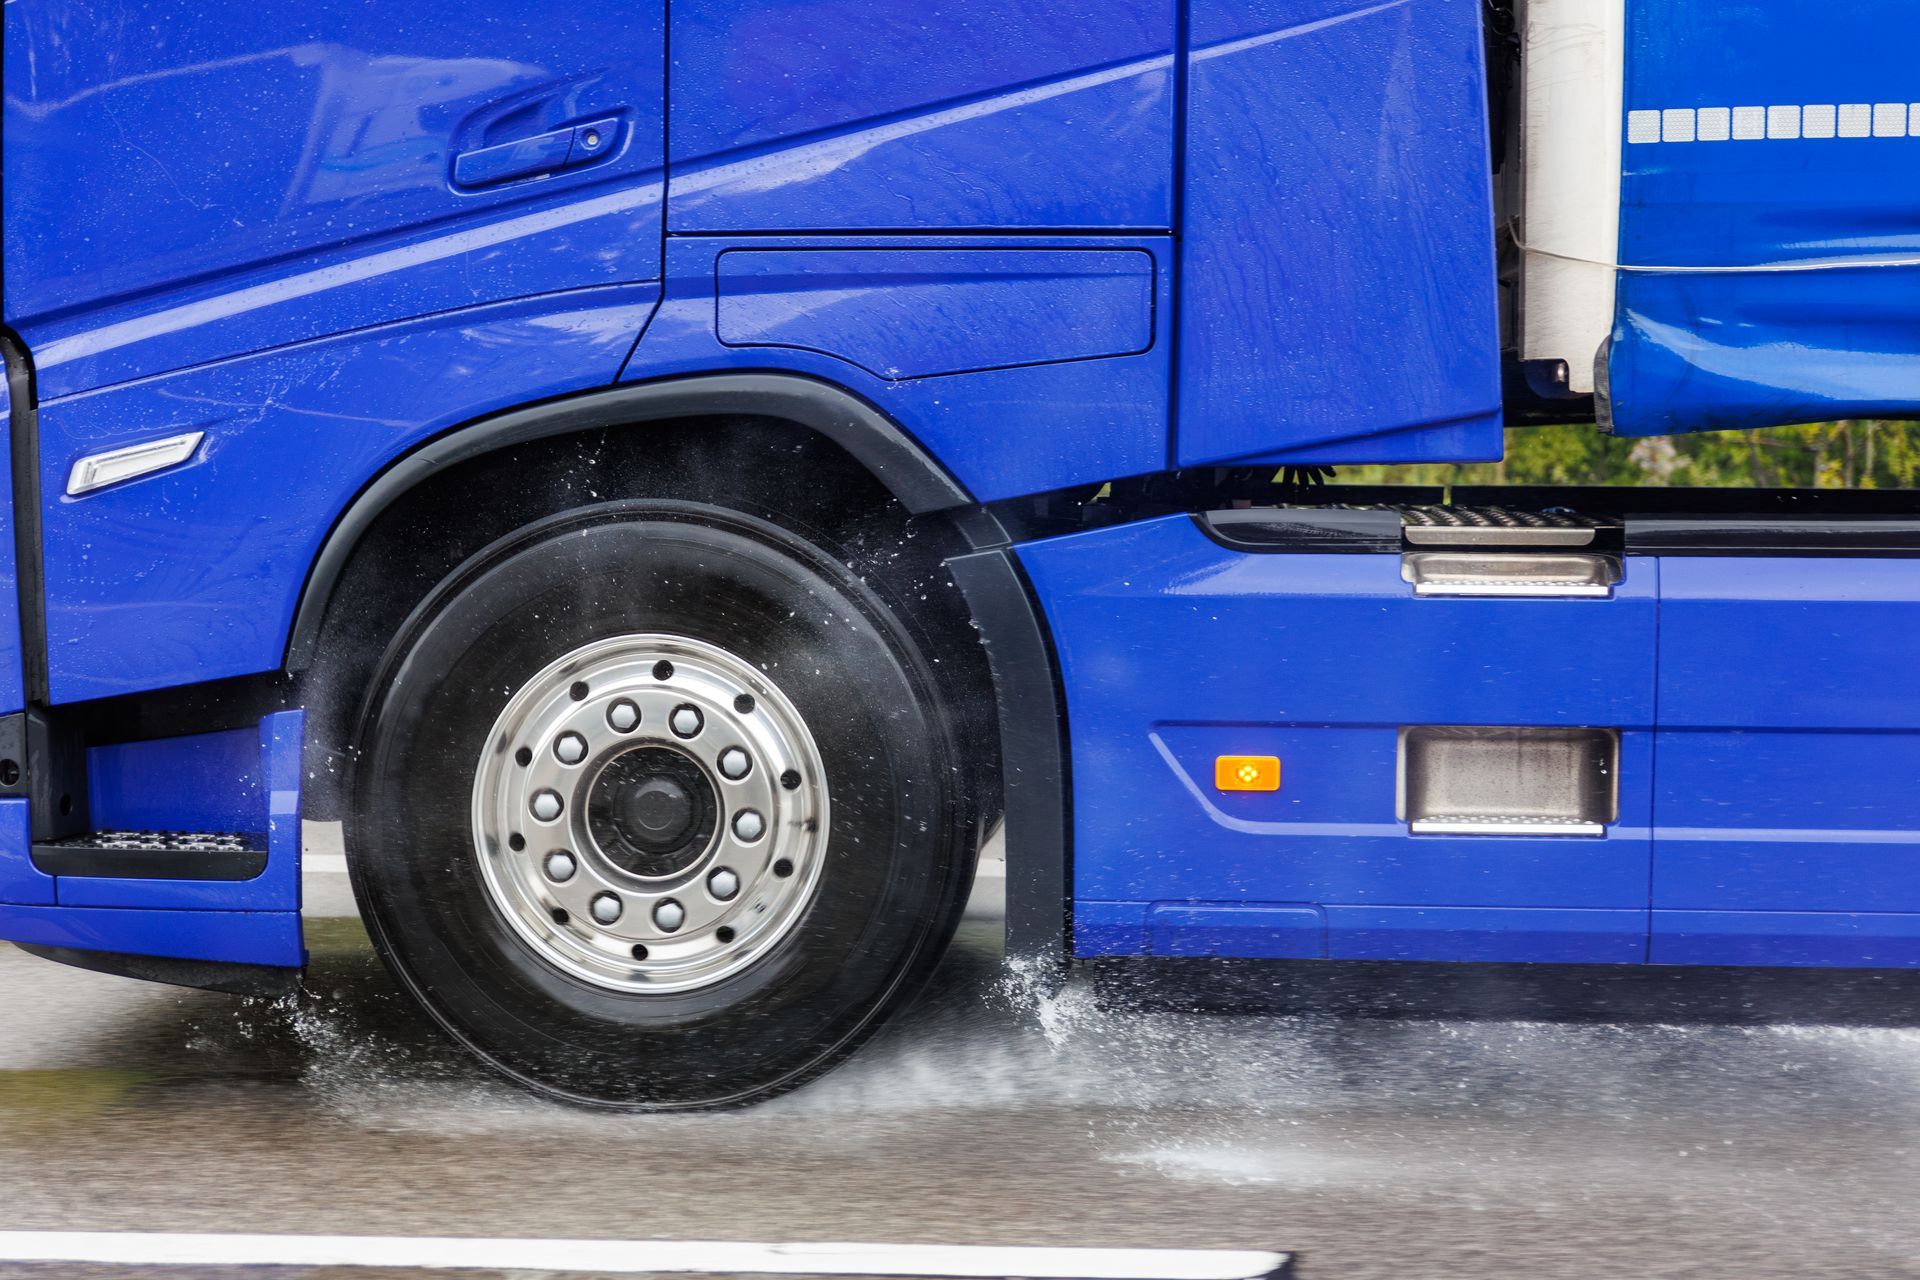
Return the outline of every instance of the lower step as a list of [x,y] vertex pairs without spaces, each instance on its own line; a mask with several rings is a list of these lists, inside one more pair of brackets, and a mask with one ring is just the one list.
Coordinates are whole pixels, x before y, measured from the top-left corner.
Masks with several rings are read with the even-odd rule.
[[267,866],[268,854],[264,837],[242,834],[168,831],[133,831],[114,830],[93,832],[32,846],[32,862],[43,873],[59,877],[213,881],[246,881],[260,876]]

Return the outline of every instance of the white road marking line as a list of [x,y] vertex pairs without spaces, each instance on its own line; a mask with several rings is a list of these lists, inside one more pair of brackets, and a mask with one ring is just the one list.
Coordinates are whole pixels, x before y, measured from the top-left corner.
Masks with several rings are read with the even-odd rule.
[[1290,1255],[1258,1251],[809,1243],[493,1239],[489,1238],[185,1234],[114,1232],[0,1232],[0,1261],[184,1267],[255,1266],[350,1267],[382,1269],[586,1272],[610,1275],[669,1274],[761,1274],[938,1278],[949,1280],[1255,1280],[1284,1274]]
[[302,856],[302,871],[319,874],[333,874],[344,875],[348,873],[347,861],[344,854],[315,854],[309,853]]

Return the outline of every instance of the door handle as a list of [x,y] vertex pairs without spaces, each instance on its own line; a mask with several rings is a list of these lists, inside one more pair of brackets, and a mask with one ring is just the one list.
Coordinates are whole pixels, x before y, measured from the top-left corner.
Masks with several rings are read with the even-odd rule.
[[453,174],[456,187],[483,187],[590,164],[614,153],[620,125],[619,117],[610,117],[464,152],[455,157]]

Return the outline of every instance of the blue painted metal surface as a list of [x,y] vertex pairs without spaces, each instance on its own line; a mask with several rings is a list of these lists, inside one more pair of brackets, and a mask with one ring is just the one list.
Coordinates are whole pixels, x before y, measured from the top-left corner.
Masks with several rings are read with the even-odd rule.
[[[304,711],[287,711],[265,716],[257,728],[90,750],[89,766],[95,827],[244,833],[266,841],[268,862],[261,875],[244,882],[147,880],[67,877],[58,879],[58,900],[62,905],[249,912],[298,911],[300,904],[300,796]],[[298,964],[297,955],[274,963]]]
[[1147,952],[1154,955],[1310,959],[1325,958],[1327,925],[1324,911],[1315,906],[1233,903],[1155,903],[1147,914]]
[[265,806],[260,775],[261,741],[256,728],[225,731],[94,747],[87,751],[88,794],[91,819],[99,830],[158,830],[264,834]]
[[1024,0],[821,0],[802,5],[750,0],[676,0],[672,6],[671,231],[694,232],[957,229],[1169,228],[1173,209],[1175,0],[1062,0],[1039,7]]
[[1911,639],[1920,623],[1920,562],[1908,559],[1675,558],[1663,561],[1660,642],[1659,734],[1653,891],[1655,958],[1678,962],[1757,963],[1771,954],[1761,941],[1777,925],[1780,963],[1920,964],[1920,729],[1920,680],[1911,661]]
[[[1027,544],[1019,553],[1052,625],[1066,689],[1072,754],[1076,949],[1082,955],[1145,951],[1159,904],[1238,903],[1323,907],[1331,957],[1616,961],[1644,958],[1649,868],[1657,562],[1633,558],[1613,600],[1414,599],[1395,555],[1241,554],[1210,541],[1184,516]],[[1396,813],[1397,728],[1405,724],[1590,725],[1623,729],[1618,821],[1600,838],[1414,836]],[[1210,783],[1217,754],[1272,754],[1282,759],[1283,787],[1276,793],[1217,793]],[[1457,908],[1454,914],[1386,908]]]
[[[40,412],[52,701],[65,702],[276,669],[309,567],[333,521],[369,478],[413,445],[470,418],[540,398],[610,383],[652,308],[657,286],[638,284],[476,308],[274,351],[45,403]],[[207,433],[192,464],[73,500],[62,497],[68,471],[79,456],[192,429]]]
[[1660,964],[1874,968],[1920,968],[1920,914],[1878,914],[1863,912],[1821,912],[1817,913],[1655,910],[1650,959]]
[[1192,0],[1184,179],[1181,352],[1177,457],[1180,466],[1253,459],[1331,462],[1497,460],[1502,450],[1491,194],[1478,0]]
[[[1007,310],[1035,308],[1064,286],[1043,268],[1056,251],[1091,250],[1153,260],[1155,297],[1151,348],[1139,354],[1099,359],[1072,358],[1086,349],[1073,323],[1060,323],[1048,347],[1027,347],[1033,359],[1018,367],[923,378],[882,378],[833,356],[791,348],[726,346],[716,331],[716,263],[744,249],[779,251],[821,248],[818,237],[672,237],[668,243],[666,297],[626,367],[626,381],[718,369],[782,369],[819,376],[864,396],[898,422],[978,500],[987,501],[1155,470],[1164,465],[1169,392],[1167,239],[1163,237],[1020,236],[922,237],[845,237],[835,251],[908,250],[959,253],[937,306],[919,307],[916,301],[935,285],[909,277],[865,288],[846,298],[822,293],[815,301],[831,305],[835,339],[878,368],[895,367],[935,352],[944,329],[948,348],[990,351]],[[728,275],[727,313],[734,332],[772,331],[804,323],[790,277],[778,272]],[[1033,280],[981,285],[969,263],[972,250],[990,251],[1006,263],[1019,251],[1035,250],[1042,267]],[[918,313],[912,325],[901,319],[909,309]]]
[[13,875],[27,851],[27,803],[13,799],[0,804],[0,939],[36,945],[296,968],[305,962],[300,921],[301,794],[304,711],[270,713],[256,729],[172,739],[121,749],[95,749],[90,763],[100,823],[192,823],[175,829],[242,831],[262,837],[269,851],[266,870],[244,883],[41,876],[27,864],[31,877]]
[[[1920,407],[1920,144],[1920,105],[1910,62],[1912,7],[1903,0],[1857,0],[1840,6],[1805,0],[1731,6],[1700,0],[1629,0],[1621,259],[1618,318],[1609,364],[1616,432],[1643,435],[1865,416],[1903,416]],[[1689,274],[1648,270],[1659,267],[1752,269]],[[1782,271],[1767,268],[1831,263],[1826,269]]]
[[[184,15],[125,0],[5,6],[5,314],[35,352],[43,399],[229,356],[497,299],[657,278],[662,217],[664,6],[585,6],[560,13],[503,0],[431,0],[376,7],[212,0]],[[452,178],[457,155],[607,117],[620,121],[615,151],[601,161],[482,187],[459,188]]]
[[301,924],[298,912],[242,912],[25,906],[0,909],[0,940],[39,946],[194,960],[294,968],[304,964]]
[[1153,255],[1143,250],[973,248],[965,249],[729,250],[717,258],[719,341],[734,347],[788,347],[818,352],[852,363],[869,375],[889,381],[1145,353],[1153,344],[1156,288]]
[[1386,907],[1347,905],[1326,908],[1330,954],[1356,960],[1630,964],[1646,959],[1648,914],[1643,908],[1598,909],[1459,907]]
[[[0,799],[0,908],[12,904],[49,905],[55,902],[54,878],[43,873],[32,865],[30,854],[29,802],[23,798]],[[0,918],[4,917],[4,910],[0,909]]]
[[1622,274],[1617,324],[1608,357],[1617,435],[1672,434],[1863,417],[1911,417],[1920,410],[1920,268],[1872,267],[1752,275]]

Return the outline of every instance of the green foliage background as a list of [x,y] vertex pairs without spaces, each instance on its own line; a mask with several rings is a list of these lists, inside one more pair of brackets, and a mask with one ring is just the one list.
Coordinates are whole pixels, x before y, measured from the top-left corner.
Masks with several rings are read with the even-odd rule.
[[1495,464],[1341,467],[1338,478],[1341,483],[1601,485],[1897,489],[1920,488],[1920,422],[1853,420],[1795,427],[1635,439],[1608,437],[1590,425],[1510,428],[1506,435],[1506,460]]

